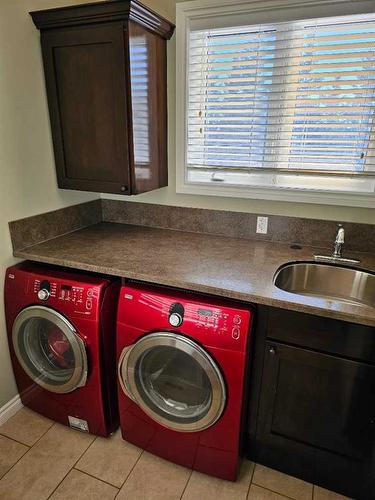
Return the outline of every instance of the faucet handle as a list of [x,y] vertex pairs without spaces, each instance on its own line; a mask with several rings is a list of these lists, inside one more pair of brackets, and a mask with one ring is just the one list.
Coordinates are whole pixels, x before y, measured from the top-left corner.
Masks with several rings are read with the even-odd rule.
[[339,243],[343,244],[344,242],[345,236],[345,232],[344,228],[342,224],[338,224],[338,229],[336,237],[335,243]]

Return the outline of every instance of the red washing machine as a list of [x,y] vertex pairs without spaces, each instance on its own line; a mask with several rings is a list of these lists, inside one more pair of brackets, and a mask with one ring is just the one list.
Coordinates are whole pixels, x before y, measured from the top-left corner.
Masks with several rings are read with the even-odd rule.
[[116,386],[115,339],[115,325],[120,283],[104,279],[25,262],[9,268],[6,272],[5,285],[5,307],[9,347],[15,376],[21,399],[24,405],[60,423],[101,436],[107,436],[115,430],[118,424],[118,414]]
[[252,312],[250,308],[216,299],[203,298],[196,295],[138,285],[123,286],[120,293],[117,326],[117,341],[120,423],[124,439],[148,451],[178,464],[229,480],[236,480],[240,455],[240,439],[244,402],[244,393]]

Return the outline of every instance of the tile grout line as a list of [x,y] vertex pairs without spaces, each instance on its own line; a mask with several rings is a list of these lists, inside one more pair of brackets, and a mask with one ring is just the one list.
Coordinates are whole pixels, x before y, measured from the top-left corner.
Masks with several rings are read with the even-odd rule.
[[190,469],[190,473],[185,485],[181,494],[180,499],[181,500],[182,500],[183,497],[187,488],[193,473],[193,469]]
[[[4,434],[0,431],[0,434],[4,437],[6,437],[18,443],[28,447],[30,449],[36,445],[45,435],[56,423],[57,422],[51,421],[51,425],[47,428],[47,430],[43,432],[39,438],[31,445],[29,445],[15,439]],[[21,410],[18,411],[22,411],[22,408]]]
[[[46,498],[46,500],[48,500],[54,494],[57,489],[65,479],[78,462],[82,457],[88,450],[93,444],[96,440],[97,438],[96,436],[93,440],[87,447],[80,455],[68,471],[64,476],[59,482],[53,490]],[[74,432],[79,432],[78,430]]]
[[[256,486],[260,487],[277,494],[285,497],[291,500],[296,500],[296,499],[285,494],[271,489],[255,482],[253,481],[256,463],[253,464],[255,464],[252,478],[250,485],[253,484]],[[312,489],[311,500],[313,500],[314,496],[314,491],[315,485],[314,483],[310,483],[305,481],[307,484],[311,484],[312,485]],[[289,477],[293,477],[295,476],[291,476]]]
[[253,484],[253,485],[268,491],[272,493],[274,493],[288,500],[296,500],[296,498],[292,497],[289,496],[282,493],[268,488],[255,483],[250,483]]
[[[296,498],[292,497],[289,496],[279,491],[273,490],[260,484],[256,483],[252,481],[250,484],[250,487],[253,483],[254,485],[264,489],[271,492],[279,495],[289,500],[296,500]],[[315,486],[311,483],[308,483],[313,485],[311,486]],[[293,477],[292,475],[291,477]]]
[[[30,451],[31,447],[25,445],[23,445],[27,447],[27,449],[16,461],[0,478],[0,483],[4,477],[5,479],[5,477],[26,454]],[[22,444],[15,440],[11,439],[13,441],[17,443],[18,444]],[[6,437],[8,436],[3,436],[3,435],[1,436]]]
[[252,465],[253,465],[252,470],[252,471],[248,487],[247,489],[246,500],[248,500],[249,495],[252,482],[255,470],[256,464],[255,462],[251,461]]
[[[94,479],[96,479],[104,483],[117,489],[120,489],[120,487],[113,484],[99,477],[95,476],[92,474],[84,470],[80,469],[76,466],[77,465],[77,461],[76,464],[74,465],[70,471],[70,472],[74,470],[78,472],[80,472]],[[82,456],[79,459],[79,461],[82,457]],[[88,449],[84,452],[86,453],[86,452]]]
[[35,445],[29,445],[22,442],[12,437],[6,435],[0,432],[0,436],[8,439],[17,443],[18,444],[25,446],[29,449],[30,449]]
[[[14,439],[12,440],[19,444],[23,444],[23,445],[28,447],[27,451],[15,462],[5,474],[1,477],[0,482],[4,479],[25,455],[40,441],[55,424],[55,422],[52,422],[52,425],[38,438],[32,446],[29,446]],[[5,435],[1,434],[2,436],[7,437],[9,436],[3,436]]]
[[145,450],[142,449],[142,450],[138,458],[131,469],[127,475],[120,488],[119,489],[118,493],[116,494],[115,499],[116,499],[121,491],[121,490],[127,481],[133,471],[143,455]]
[[89,477],[101,482],[114,488],[119,491],[119,487],[112,484],[107,481],[104,480],[86,472],[77,468],[74,465],[69,472],[76,471],[81,473]]

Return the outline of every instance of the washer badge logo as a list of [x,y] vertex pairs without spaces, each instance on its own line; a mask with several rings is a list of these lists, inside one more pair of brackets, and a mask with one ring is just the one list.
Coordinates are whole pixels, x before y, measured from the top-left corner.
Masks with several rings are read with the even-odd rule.
[[80,419],[76,417],[70,416],[68,416],[69,426],[72,428],[85,432],[89,432],[89,428],[88,423],[86,420]]

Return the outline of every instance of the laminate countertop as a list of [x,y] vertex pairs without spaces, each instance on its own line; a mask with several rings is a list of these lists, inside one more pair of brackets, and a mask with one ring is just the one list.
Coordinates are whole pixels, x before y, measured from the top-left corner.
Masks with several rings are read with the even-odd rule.
[[[316,297],[302,296],[283,291],[273,285],[273,278],[276,271],[283,264],[294,261],[313,261],[313,253],[328,253],[327,249],[304,247],[300,249],[292,249],[290,245],[252,240],[241,239],[132,225],[108,223],[100,223],[14,252],[14,256],[34,261],[100,273],[201,292],[261,304],[333,318],[366,325],[375,326],[375,308]],[[360,267],[375,272],[375,255],[349,253],[361,260]]]

